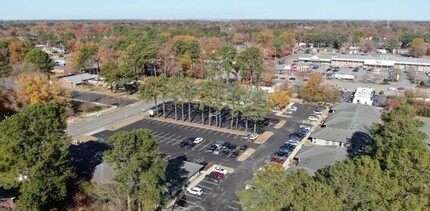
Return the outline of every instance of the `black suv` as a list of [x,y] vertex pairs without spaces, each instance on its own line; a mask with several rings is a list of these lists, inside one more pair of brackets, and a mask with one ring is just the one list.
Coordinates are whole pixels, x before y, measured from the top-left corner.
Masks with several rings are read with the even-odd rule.
[[195,144],[193,143],[191,143],[187,141],[184,141],[180,143],[179,146],[183,148],[191,148],[195,146]]
[[211,181],[217,183],[219,182],[219,179],[214,176],[210,175],[206,175],[205,178],[206,180]]

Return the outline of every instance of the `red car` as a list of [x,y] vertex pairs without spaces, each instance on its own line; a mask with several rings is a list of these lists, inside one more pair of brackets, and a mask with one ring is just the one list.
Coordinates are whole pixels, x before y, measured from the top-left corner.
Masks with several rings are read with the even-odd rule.
[[272,158],[271,156],[271,161],[274,162],[282,164],[285,162],[285,159],[284,159],[277,157],[273,156]]
[[223,179],[224,177],[225,176],[221,173],[213,171],[213,172],[210,173],[210,175],[216,177],[218,179]]

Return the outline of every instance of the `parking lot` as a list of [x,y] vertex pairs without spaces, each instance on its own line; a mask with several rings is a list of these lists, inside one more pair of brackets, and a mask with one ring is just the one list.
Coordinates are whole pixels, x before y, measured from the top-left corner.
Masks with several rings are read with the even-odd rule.
[[[172,158],[181,156],[186,158],[187,161],[204,164],[209,163],[234,168],[234,173],[228,175],[218,183],[215,183],[204,179],[195,186],[203,190],[203,194],[200,196],[188,194],[185,190],[177,200],[174,210],[241,210],[241,206],[236,195],[236,190],[244,188],[244,182],[252,178],[252,175],[261,167],[271,162],[271,157],[288,139],[290,134],[297,130],[304,122],[317,106],[294,103],[298,110],[288,117],[283,117],[272,115],[269,117],[287,121],[285,125],[279,129],[275,129],[273,123],[267,125],[265,129],[274,133],[270,139],[263,144],[259,145],[245,139],[240,135],[210,129],[202,127],[196,127],[180,124],[175,124],[171,122],[159,121],[155,118],[148,118],[121,128],[116,131],[105,130],[93,135],[98,138],[100,142],[105,142],[109,136],[119,131],[129,131],[134,129],[145,128],[152,130],[154,136],[157,138],[161,152],[166,154]],[[208,147],[219,141],[223,141],[240,146],[244,145],[257,150],[244,161],[239,161],[235,158],[214,154],[207,151]],[[205,140],[191,148],[183,147],[179,146],[181,142],[185,141],[190,137],[201,137]]]
[[[208,163],[212,162],[234,168],[239,165],[239,161],[234,158],[214,154],[206,152],[209,146],[219,141],[229,142],[238,146],[246,145],[251,148],[257,149],[258,145],[243,138],[239,135],[202,128],[176,124],[160,121],[153,119],[144,119],[144,120],[137,122],[119,129],[119,131],[129,131],[134,129],[145,128],[152,130],[152,134],[157,138],[161,152],[168,154],[170,157],[185,156],[188,161],[199,163],[203,162]],[[179,145],[182,141],[186,141],[190,137],[201,137],[205,140],[191,148],[181,147]],[[112,131],[103,131],[93,135],[100,139],[98,140],[104,141],[115,132]]]

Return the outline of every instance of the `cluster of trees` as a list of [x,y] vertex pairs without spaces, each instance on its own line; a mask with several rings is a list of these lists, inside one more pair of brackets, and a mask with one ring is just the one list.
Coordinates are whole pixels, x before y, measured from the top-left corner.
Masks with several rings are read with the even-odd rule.
[[121,205],[129,210],[153,210],[164,205],[165,201],[164,194],[165,190],[164,181],[167,162],[158,156],[159,150],[156,140],[148,129],[143,129],[126,132],[119,132],[107,139],[111,149],[105,152],[105,159],[116,171],[114,183],[110,185],[102,185],[83,183],[72,164],[69,154],[70,138],[65,131],[67,115],[66,111],[62,106],[52,103],[28,105],[18,113],[9,117],[0,123],[0,188],[13,192],[18,195],[17,204],[19,210],[49,210],[53,208],[65,209],[72,204],[72,197],[83,191],[91,197],[91,201],[98,209],[113,208],[104,206],[109,205],[117,208]]
[[[191,108],[201,110],[201,121],[204,125],[207,118],[210,125],[212,124],[212,118],[215,117],[215,127],[221,127],[223,115],[226,111],[230,116],[230,120],[231,128],[238,128],[239,119],[246,119],[246,131],[248,128],[248,123],[251,119],[254,123],[254,133],[256,130],[256,122],[263,119],[270,114],[272,110],[272,106],[267,100],[264,93],[256,89],[251,89],[247,90],[242,86],[235,83],[228,83],[228,81],[218,80],[206,80],[200,81],[191,78],[175,77],[168,77],[163,74],[157,77],[150,77],[146,79],[139,89],[140,98],[146,101],[154,101],[155,105],[155,111],[158,116],[166,116],[165,100],[169,99],[173,101],[175,115],[175,119],[178,120],[178,107],[181,107],[181,121],[191,121]],[[158,104],[162,99],[162,115],[159,114],[159,109]],[[184,114],[187,109],[188,116]]]
[[340,97],[340,93],[339,89],[336,88],[331,86],[330,85],[325,83],[324,77],[319,73],[313,73],[307,82],[299,92],[299,97],[309,102],[328,102],[333,103],[338,102]]
[[305,169],[286,174],[281,165],[274,163],[257,172],[256,176],[249,182],[251,188],[239,191],[238,195],[243,206],[248,210],[290,210],[294,209],[305,210],[426,210],[430,208],[430,176],[430,152],[424,141],[427,136],[418,129],[424,124],[415,118],[415,112],[408,106],[403,104],[390,112],[383,115],[383,123],[376,125],[373,129],[374,144],[368,146],[367,155],[360,155],[321,169],[317,171],[315,176],[309,176]]

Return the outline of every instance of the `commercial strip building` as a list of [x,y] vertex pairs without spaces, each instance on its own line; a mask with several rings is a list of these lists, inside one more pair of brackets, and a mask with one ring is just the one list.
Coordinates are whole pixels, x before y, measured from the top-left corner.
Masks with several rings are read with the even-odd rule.
[[370,141],[371,137],[370,134],[373,123],[380,122],[381,110],[375,107],[351,103],[342,103],[332,108],[331,112],[332,112],[321,126],[321,128],[316,129],[310,136],[311,142],[318,145],[331,145],[347,147],[354,141],[360,141],[365,142]]
[[307,56],[305,55],[298,58],[298,61],[305,62],[315,63],[320,64],[325,64],[335,66],[350,66],[354,67],[361,66],[381,68],[393,68],[404,69],[410,67],[414,67],[419,71],[423,71],[430,72],[430,60],[421,58],[410,58],[397,56],[383,55],[357,55],[339,54],[337,55],[311,55]]

